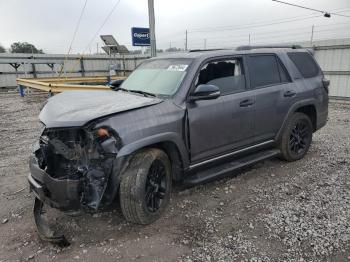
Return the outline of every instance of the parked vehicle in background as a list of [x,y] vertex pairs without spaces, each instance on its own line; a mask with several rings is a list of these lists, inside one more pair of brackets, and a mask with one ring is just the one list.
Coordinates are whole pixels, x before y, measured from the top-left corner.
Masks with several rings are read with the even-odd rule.
[[328,91],[329,81],[325,79],[322,71],[309,51],[296,47],[255,47],[247,46],[232,50],[195,51],[150,59],[141,64],[123,83],[115,82],[114,91],[75,91],[65,92],[50,98],[40,114],[44,129],[30,161],[29,184],[36,197],[35,215],[39,233],[45,239],[58,242],[65,238],[48,230],[41,218],[43,203],[68,213],[80,211],[97,212],[103,207],[119,201],[123,215],[130,222],[147,225],[158,219],[169,204],[172,181],[180,181],[187,185],[194,185],[216,179],[238,169],[278,155],[288,161],[295,161],[305,156],[312,142],[312,134],[326,124],[328,112]]

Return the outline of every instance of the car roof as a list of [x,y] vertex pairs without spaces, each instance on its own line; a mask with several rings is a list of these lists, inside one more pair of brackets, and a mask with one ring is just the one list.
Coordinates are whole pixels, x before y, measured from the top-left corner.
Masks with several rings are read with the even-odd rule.
[[307,49],[299,48],[295,49],[289,48],[269,48],[254,48],[247,50],[227,49],[205,50],[194,50],[186,52],[180,52],[171,54],[161,55],[151,59],[166,59],[171,58],[186,59],[184,58],[193,59],[199,59],[201,60],[213,57],[228,56],[232,55],[253,54],[255,53],[258,54],[264,53],[269,54],[273,53],[278,54],[278,53],[295,52],[307,52]]

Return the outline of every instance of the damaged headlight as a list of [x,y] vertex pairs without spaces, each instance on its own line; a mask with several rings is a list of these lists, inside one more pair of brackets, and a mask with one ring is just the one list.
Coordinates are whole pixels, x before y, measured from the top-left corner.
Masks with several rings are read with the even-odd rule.
[[119,137],[115,130],[114,130],[107,126],[104,126],[100,127],[96,128],[98,129],[94,129],[94,134],[97,140],[101,146],[105,154],[117,154],[121,142]]
[[107,126],[100,126],[91,130],[90,133],[93,137],[93,144],[95,145],[93,151],[98,151],[103,157],[98,161],[93,161],[89,163],[87,171],[85,174],[85,178],[83,198],[84,205],[96,210],[99,206],[108,183],[111,173],[112,175],[115,158],[121,145],[121,141],[117,132],[113,129]]

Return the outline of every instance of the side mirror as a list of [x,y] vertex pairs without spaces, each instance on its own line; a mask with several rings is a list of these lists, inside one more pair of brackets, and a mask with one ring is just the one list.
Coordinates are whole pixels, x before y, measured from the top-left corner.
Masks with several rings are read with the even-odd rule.
[[110,83],[110,87],[112,90],[117,89],[121,86],[120,85],[125,81],[123,80],[115,80]]
[[205,84],[201,84],[196,87],[194,91],[190,96],[190,100],[192,101],[201,100],[209,100],[218,98],[220,95],[220,91],[218,87],[214,85]]

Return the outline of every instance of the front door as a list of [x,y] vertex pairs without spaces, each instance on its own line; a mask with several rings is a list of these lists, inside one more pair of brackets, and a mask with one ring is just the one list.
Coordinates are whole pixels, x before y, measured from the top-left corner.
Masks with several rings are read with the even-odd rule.
[[254,97],[252,92],[246,89],[246,80],[241,57],[234,57],[225,59],[210,61],[203,66],[198,75],[195,85],[206,84],[216,85],[220,90],[221,94],[219,98],[212,100],[206,100],[192,101],[187,104],[189,124],[191,157],[191,162],[196,163],[231,151],[251,144],[253,139],[253,122]]

